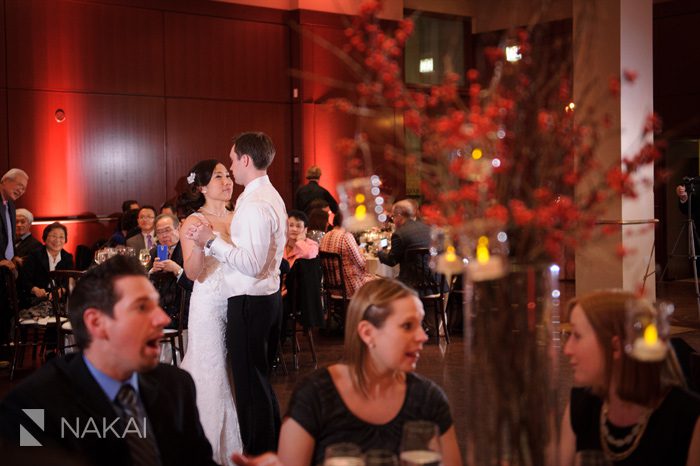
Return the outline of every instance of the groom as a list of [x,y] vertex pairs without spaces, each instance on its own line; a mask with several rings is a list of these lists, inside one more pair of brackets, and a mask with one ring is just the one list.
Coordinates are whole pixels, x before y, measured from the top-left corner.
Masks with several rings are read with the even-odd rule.
[[270,138],[262,132],[248,132],[235,137],[230,154],[232,163],[230,168],[236,183],[245,187],[243,193],[238,197],[230,227],[232,245],[217,237],[203,224],[191,228],[186,234],[209,255],[226,265],[225,280],[229,295],[227,316],[226,343],[233,378],[237,410],[244,452],[253,455],[276,450],[280,426],[280,417],[278,403],[269,380],[271,364],[276,354],[279,338],[282,310],[280,291],[279,270],[286,238],[286,210],[283,200],[270,181],[266,171],[275,157],[275,148]]

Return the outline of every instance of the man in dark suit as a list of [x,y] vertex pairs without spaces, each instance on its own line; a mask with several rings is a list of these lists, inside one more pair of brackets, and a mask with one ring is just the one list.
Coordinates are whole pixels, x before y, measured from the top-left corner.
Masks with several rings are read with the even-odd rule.
[[[2,201],[0,208],[0,267],[5,267],[9,269],[16,275],[16,265],[13,261],[15,255],[14,246],[15,224],[15,201],[23,195],[27,187],[29,177],[22,169],[12,168],[0,178],[0,197]],[[8,341],[10,328],[10,321],[12,317],[9,312],[8,294],[5,283],[0,282],[0,345],[4,345]],[[0,367],[6,366],[5,355],[0,353]]]
[[[155,232],[159,245],[167,247],[168,258],[164,260],[158,259],[157,246],[151,250],[150,278],[160,295],[160,304],[172,320],[171,327],[178,328],[178,317],[183,290],[192,291],[193,282],[184,274],[182,249],[179,240],[179,219],[173,214],[160,214],[155,221]],[[187,321],[187,310],[183,316],[185,325]]]
[[143,268],[135,258],[118,255],[87,272],[78,282],[69,300],[69,313],[74,334],[81,351],[62,358],[54,358],[10,392],[0,404],[0,450],[15,449],[22,445],[39,444],[58,458],[69,457],[90,465],[183,465],[214,465],[211,447],[202,430],[196,405],[194,382],[187,373],[173,366],[159,364],[161,336],[170,320],[158,303],[158,293],[147,278]]
[[14,248],[15,257],[19,257],[21,261],[34,251],[42,247],[42,243],[31,234],[30,229],[34,219],[33,215],[29,210],[21,208],[16,210],[16,222]]
[[298,188],[295,194],[295,209],[303,211],[308,214],[309,212],[309,206],[314,200],[319,199],[326,201],[331,210],[335,215],[338,211],[338,206],[337,202],[333,197],[326,189],[319,185],[319,180],[321,176],[321,169],[314,165],[307,170],[306,178],[308,183]]
[[137,218],[139,230],[137,234],[130,236],[126,239],[126,245],[135,249],[137,254],[142,249],[151,249],[156,243],[154,232],[154,221],[156,216],[156,212],[154,206],[144,206],[139,209]]
[[405,252],[410,249],[417,248],[429,248],[431,241],[431,228],[421,221],[416,219],[416,209],[414,204],[408,200],[402,200],[395,203],[392,209],[392,216],[396,229],[391,238],[391,248],[388,252],[383,250],[378,252],[378,258],[380,262],[391,266],[400,265],[399,280],[406,282],[408,272],[409,268],[406,263]]

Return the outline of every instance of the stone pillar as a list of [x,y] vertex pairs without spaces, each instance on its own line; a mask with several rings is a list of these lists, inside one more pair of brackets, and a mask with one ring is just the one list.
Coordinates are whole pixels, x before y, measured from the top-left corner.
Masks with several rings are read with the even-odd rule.
[[[653,60],[652,33],[653,19],[652,0],[573,0],[574,98],[577,114],[583,115],[589,105],[600,122],[604,115],[610,115],[611,128],[599,146],[597,156],[602,166],[621,164],[624,157],[636,152],[643,143],[641,137],[646,118],[653,110]],[[619,197],[608,204],[606,214],[599,221],[615,230],[612,235],[578,249],[576,256],[576,294],[594,289],[615,287],[634,291],[640,289],[647,273],[654,271],[655,259],[652,249],[654,242],[654,222],[653,188],[649,186],[641,190],[637,199]],[[610,77],[621,77],[620,100],[610,98],[609,87]],[[646,280],[645,295],[654,301],[656,276],[652,274]],[[625,71],[632,71],[637,74],[633,84],[624,79]],[[639,177],[652,178],[654,168],[650,167]],[[588,187],[583,183],[577,189],[577,193],[584,192]],[[623,256],[618,253],[620,245],[629,253]]]

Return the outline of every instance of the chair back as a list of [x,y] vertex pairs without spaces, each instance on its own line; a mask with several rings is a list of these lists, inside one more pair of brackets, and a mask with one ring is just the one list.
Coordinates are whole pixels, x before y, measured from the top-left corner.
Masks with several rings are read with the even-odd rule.
[[405,251],[405,259],[401,266],[403,281],[418,292],[420,296],[439,294],[443,293],[445,287],[444,276],[441,278],[430,269],[430,250],[427,248],[412,248]]
[[325,292],[328,297],[347,299],[344,282],[344,273],[341,255],[333,252],[322,251],[319,253],[323,274],[323,283]]
[[323,326],[323,309],[321,292],[322,274],[321,261],[319,257],[309,259],[297,259],[294,263],[290,271],[286,276],[286,284],[289,301],[291,305],[291,312],[297,317],[304,328],[319,327]]
[[60,354],[64,355],[64,336],[62,326],[62,318],[67,320],[68,316],[67,307],[68,297],[72,288],[71,280],[78,280],[86,272],[79,270],[54,270],[49,273],[51,298],[53,314],[56,324],[57,348]]

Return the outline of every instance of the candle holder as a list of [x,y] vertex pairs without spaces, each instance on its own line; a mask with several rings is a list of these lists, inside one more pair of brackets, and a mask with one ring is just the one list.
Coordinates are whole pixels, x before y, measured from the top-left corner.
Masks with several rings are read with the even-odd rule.
[[625,350],[632,357],[640,361],[651,362],[663,361],[668,353],[668,342],[670,335],[669,317],[674,313],[674,305],[667,302],[659,302],[655,307],[645,300],[640,299],[630,302],[627,306],[626,335]]
[[340,201],[339,208],[343,216],[343,227],[352,232],[362,231],[378,226],[387,220],[384,206],[385,201],[380,192],[381,180],[376,174],[372,176],[352,179],[338,184],[337,187]]

